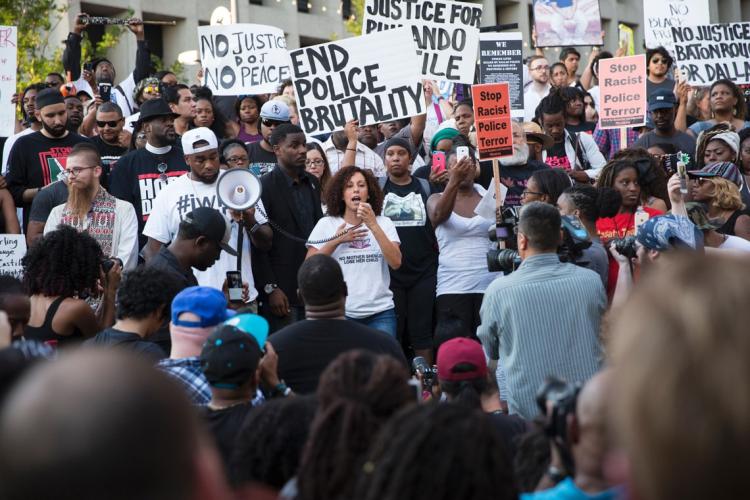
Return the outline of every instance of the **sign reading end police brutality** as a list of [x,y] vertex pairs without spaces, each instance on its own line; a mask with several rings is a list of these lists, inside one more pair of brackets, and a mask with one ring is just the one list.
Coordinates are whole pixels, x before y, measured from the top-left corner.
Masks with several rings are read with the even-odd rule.
[[363,33],[371,33],[390,30],[403,26],[410,26],[421,59],[419,65],[422,75],[430,79],[470,84],[474,83],[474,77],[479,39],[479,31],[482,15],[482,6],[476,4],[443,0],[366,0],[364,8]]
[[479,160],[488,160],[497,159],[513,155],[513,143],[511,117],[510,92],[509,83],[503,83],[472,85],[472,93]]
[[750,83],[750,22],[737,23],[701,25],[672,28],[675,50],[673,54],[682,73],[686,77],[689,84],[699,86],[706,86],[719,79],[728,79],[737,84]]
[[361,125],[376,123],[414,116],[425,112],[415,43],[408,28],[392,31],[361,36],[294,50],[290,53],[295,91],[299,112],[300,123],[307,134],[317,134],[331,132],[342,129],[348,120],[357,119]]
[[216,95],[239,95],[275,92],[281,83],[291,77],[290,64],[283,30],[270,26],[255,24],[233,24],[229,25],[203,26],[198,28],[200,57],[203,68],[205,85]]
[[599,63],[600,105],[600,129],[608,129],[641,126],[645,125],[647,106],[646,83],[646,54],[641,54],[633,56],[607,59],[601,59]]

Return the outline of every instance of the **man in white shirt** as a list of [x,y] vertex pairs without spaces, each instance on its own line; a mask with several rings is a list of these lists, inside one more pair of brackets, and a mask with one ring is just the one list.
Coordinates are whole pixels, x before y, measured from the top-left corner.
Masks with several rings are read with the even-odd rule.
[[[155,255],[162,246],[172,241],[178,232],[179,225],[187,213],[200,206],[218,209],[231,223],[231,242],[238,250],[239,256],[235,257],[226,252],[222,252],[217,262],[204,271],[193,270],[200,285],[222,289],[228,271],[240,271],[243,279],[249,286],[248,302],[254,302],[257,295],[252,274],[249,236],[255,246],[262,249],[270,248],[272,232],[266,221],[261,201],[256,205],[259,209],[256,216],[255,206],[241,213],[233,211],[221,203],[217,195],[217,184],[220,176],[225,172],[219,169],[218,141],[214,133],[208,128],[200,127],[186,132],[181,139],[186,163],[190,166],[190,171],[172,182],[161,190],[154,201],[153,208],[142,233],[148,238],[146,255]],[[237,243],[242,230],[243,244]]]
[[524,93],[524,120],[528,122],[534,118],[536,108],[543,98],[548,95],[551,87],[549,80],[550,76],[549,71],[549,62],[544,56],[535,55],[530,57],[527,64],[531,81]]
[[[329,139],[322,145],[328,160],[331,174],[335,174],[341,167],[350,166],[341,164],[348,147],[348,140],[345,131],[338,131],[333,133]],[[355,162],[355,166],[365,169],[371,170],[374,176],[378,177],[382,177],[386,176],[386,170],[382,158],[371,149],[358,141],[356,145]]]

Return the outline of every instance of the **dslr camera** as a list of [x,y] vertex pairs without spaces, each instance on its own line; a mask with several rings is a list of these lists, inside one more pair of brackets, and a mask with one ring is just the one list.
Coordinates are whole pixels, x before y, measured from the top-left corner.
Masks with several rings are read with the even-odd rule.
[[412,370],[415,374],[419,374],[422,378],[422,382],[425,389],[431,392],[437,377],[437,367],[429,365],[424,357],[420,356],[413,357],[412,366]]
[[578,396],[582,387],[580,383],[571,384],[559,378],[548,376],[537,392],[536,399],[537,404],[544,418],[544,430],[546,435],[558,449],[566,472],[571,475],[574,473],[574,463],[568,440],[567,431],[568,416],[575,416]]
[[636,258],[637,254],[636,247],[636,237],[632,235],[623,238],[613,239],[612,241],[614,244],[616,251],[622,255],[630,260]]
[[103,258],[100,264],[105,275],[111,270],[115,263],[119,263],[120,267],[124,266],[122,260],[116,257],[112,257],[108,258]]

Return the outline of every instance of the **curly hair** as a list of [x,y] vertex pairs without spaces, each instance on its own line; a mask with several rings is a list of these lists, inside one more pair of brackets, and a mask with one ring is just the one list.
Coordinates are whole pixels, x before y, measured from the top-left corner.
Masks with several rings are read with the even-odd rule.
[[[255,102],[258,109],[258,114],[264,102],[261,96],[257,95],[241,95],[235,100],[234,108],[239,120],[240,109],[243,101],[249,99]],[[260,118],[257,119],[260,120]]]
[[711,206],[724,210],[740,210],[744,208],[739,189],[735,183],[721,177],[714,177],[706,179],[714,185],[714,195],[710,202]]
[[507,448],[490,419],[479,411],[450,403],[415,406],[399,413],[379,433],[358,476],[359,480],[353,497],[362,500],[451,500],[455,499],[470,500],[511,500],[519,497]]
[[626,148],[619,151],[614,155],[613,160],[631,161],[636,167],[639,175],[639,183],[641,187],[641,197],[644,202],[651,197],[655,197],[660,199],[665,202],[668,208],[671,206],[668,193],[667,184],[668,180],[664,170],[661,166],[658,160],[645,149],[641,148]]
[[272,400],[255,408],[248,414],[237,435],[235,449],[230,462],[230,479],[235,486],[250,482],[257,482],[280,490],[297,472],[303,448],[308,437],[317,406],[317,400],[313,395]]
[[330,180],[324,193],[324,197],[329,216],[338,217],[343,217],[345,212],[344,191],[351,178],[358,173],[364,176],[367,186],[368,196],[366,202],[370,204],[376,216],[381,215],[384,195],[376,179],[371,171],[354,166],[348,166],[340,169]]
[[180,290],[166,272],[158,269],[141,266],[124,274],[118,287],[117,294],[116,315],[118,319],[143,319],[163,307],[161,320],[165,320],[169,317],[171,303],[174,297]]
[[727,79],[721,79],[712,83],[709,92],[709,97],[716,86],[723,85],[730,89],[733,95],[737,101],[734,107],[734,115],[737,119],[744,120],[746,113],[746,102],[743,93],[735,83]]
[[389,355],[377,355],[368,351],[354,350],[342,354],[331,363],[321,376],[317,393],[319,406],[308,441],[304,450],[298,475],[299,497],[306,500],[331,500],[355,498],[353,491],[361,464],[369,447],[377,432],[393,414],[410,403],[414,403],[413,392],[408,384],[409,373],[405,365]]
[[539,187],[542,193],[547,194],[549,198],[549,203],[553,205],[557,203],[557,200],[562,193],[572,185],[572,181],[566,172],[560,169],[544,169],[535,171],[531,176]]
[[638,174],[638,170],[632,161],[620,159],[621,160],[611,160],[605,164],[600,173],[595,185],[599,188],[614,188],[614,180],[621,172],[629,168],[634,169]]
[[[214,102],[212,98],[202,94],[203,91],[199,91],[194,98],[196,105],[198,101],[205,101],[211,104],[214,120],[209,129],[212,130],[218,139],[222,139],[227,137],[229,120],[224,115]],[[192,129],[197,127],[192,119],[188,127]]]
[[80,233],[72,227],[60,224],[57,229],[45,235],[29,248],[22,260],[24,272],[23,283],[28,295],[41,294],[47,296],[75,297],[84,294],[94,294],[97,289],[97,281],[100,277],[101,263],[104,255],[97,241],[86,233]]
[[567,103],[563,97],[560,89],[558,88],[552,87],[548,95],[541,100],[535,111],[535,117],[537,122],[543,125],[543,114],[552,115],[562,113],[563,117],[567,119],[567,111],[566,107]]

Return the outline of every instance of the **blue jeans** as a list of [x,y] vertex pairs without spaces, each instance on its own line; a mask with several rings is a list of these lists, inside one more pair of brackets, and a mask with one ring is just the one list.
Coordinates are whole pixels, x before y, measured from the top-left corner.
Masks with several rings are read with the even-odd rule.
[[363,318],[354,318],[347,316],[347,319],[384,332],[394,338],[397,338],[397,321],[394,307],[385,311]]

